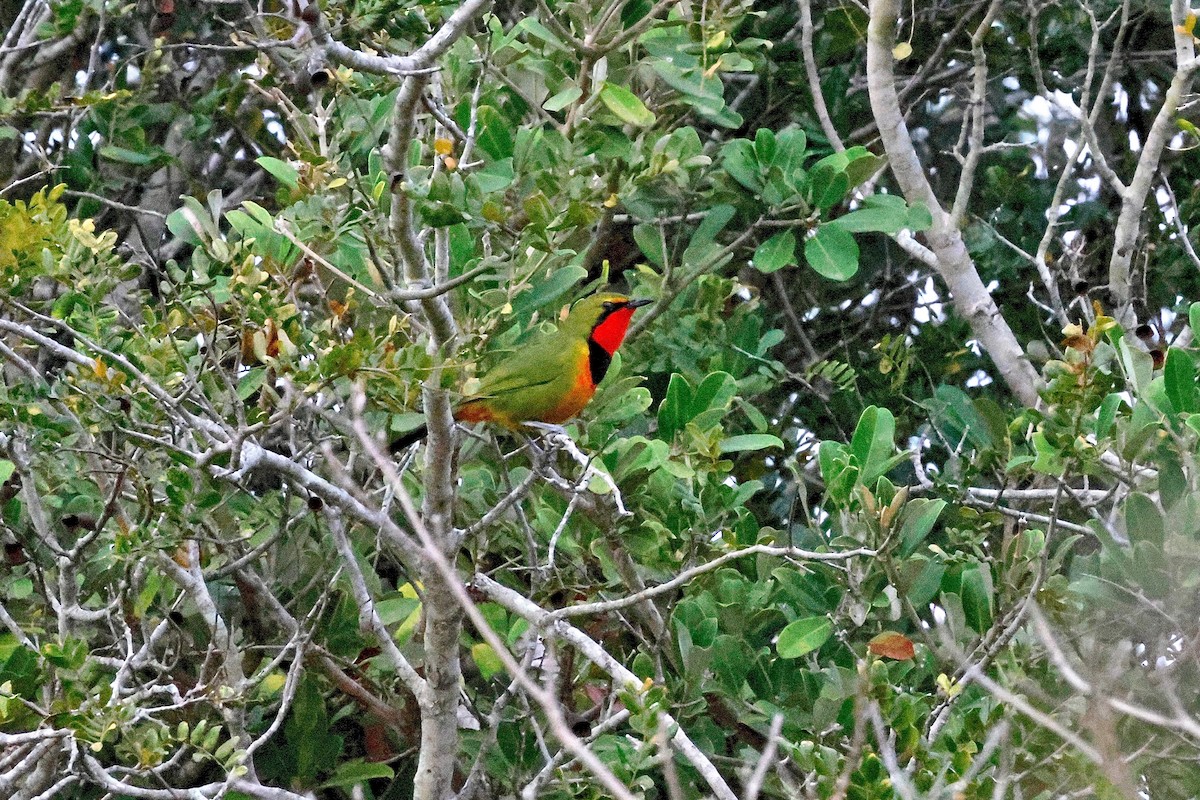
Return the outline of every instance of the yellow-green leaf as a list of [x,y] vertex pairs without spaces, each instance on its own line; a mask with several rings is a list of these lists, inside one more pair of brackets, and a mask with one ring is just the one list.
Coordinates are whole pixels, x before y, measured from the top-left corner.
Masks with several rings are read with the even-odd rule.
[[613,114],[626,123],[641,127],[648,127],[654,124],[656,120],[654,113],[649,110],[638,97],[626,88],[613,84],[605,82],[600,91],[600,98],[603,103]]
[[832,623],[827,617],[815,616],[796,620],[787,625],[780,633],[776,643],[777,650],[781,658],[788,659],[797,658],[819,648],[828,640],[832,633]]

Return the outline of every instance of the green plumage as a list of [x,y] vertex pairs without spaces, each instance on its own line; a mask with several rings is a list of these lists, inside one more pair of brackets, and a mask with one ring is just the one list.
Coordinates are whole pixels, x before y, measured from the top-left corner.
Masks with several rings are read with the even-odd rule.
[[[607,368],[611,354],[623,337],[632,310],[647,301],[630,301],[622,295],[605,293],[590,296],[578,302],[556,331],[538,336],[500,361],[481,377],[477,388],[455,408],[455,419],[466,422],[492,421],[513,429],[529,421],[560,423],[578,414],[595,393],[595,383]],[[427,431],[423,424],[394,442],[391,449],[395,452],[423,438]],[[593,340],[593,334],[610,314],[612,319],[601,344]]]

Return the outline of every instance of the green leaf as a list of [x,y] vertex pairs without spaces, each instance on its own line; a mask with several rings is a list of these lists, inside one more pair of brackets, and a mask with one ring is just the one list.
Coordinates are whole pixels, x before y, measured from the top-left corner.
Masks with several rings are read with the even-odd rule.
[[687,100],[694,101],[703,98],[711,102],[717,99],[715,88],[724,84],[715,76],[709,79],[705,78],[702,70],[692,67],[685,69],[678,66],[671,61],[663,58],[653,58],[650,62],[651,68],[672,88],[684,95]]
[[[722,96],[715,93],[709,94],[687,94],[683,96],[684,101],[694,109],[699,116],[717,125],[731,130],[735,130],[743,126],[744,120],[740,114],[727,107]],[[714,81],[720,83],[719,78]]]
[[708,374],[696,388],[692,399],[688,407],[688,418],[684,421],[689,421],[711,410],[717,410],[724,411],[737,391],[736,382],[728,373],[718,371]]
[[171,232],[182,241],[195,246],[201,245],[207,237],[210,241],[219,237],[219,232],[205,208],[195,198],[188,196],[183,198],[183,206],[167,215],[166,224]]
[[1152,499],[1143,493],[1132,493],[1125,499],[1124,510],[1127,536],[1132,543],[1149,542],[1159,548],[1163,546],[1165,531],[1164,521],[1161,513]]
[[833,224],[824,224],[818,227],[816,234],[805,241],[804,249],[806,261],[819,274],[834,281],[844,281],[854,276],[858,269],[859,249],[852,235],[847,231]]
[[[342,747],[342,737],[329,733],[329,721],[323,697],[315,679],[306,676],[301,682],[294,697],[292,711],[284,728],[287,743],[293,752],[298,777],[310,781],[323,769],[331,768]],[[193,742],[196,735],[193,731]]]
[[822,476],[825,482],[827,496],[835,505],[845,505],[849,500],[851,492],[856,483],[860,471],[858,467],[852,464],[846,447],[841,443],[829,440],[821,441],[818,451],[819,462]]
[[[1179,453],[1170,452],[1165,454],[1159,464],[1159,478],[1158,483],[1159,503],[1166,513],[1173,513],[1176,509],[1176,504],[1191,492],[1191,481],[1185,473]],[[1200,525],[1186,527],[1176,522],[1177,526],[1184,530],[1197,530]],[[1173,519],[1178,521],[1178,514],[1174,514]]]
[[762,243],[756,248],[752,260],[753,265],[761,272],[768,274],[776,271],[786,266],[797,263],[795,248],[796,240],[794,233],[790,230],[784,230],[776,234]]
[[778,133],[776,137],[776,152],[772,164],[790,179],[802,166],[806,152],[807,141],[805,132],[801,128],[790,127]]
[[870,178],[886,163],[886,159],[876,156],[863,146],[854,146],[842,152],[835,152],[821,159],[813,166],[813,170],[822,169],[830,169],[835,172],[845,174],[850,188],[858,186]]
[[756,156],[754,146],[746,139],[736,139],[727,143],[721,150],[722,165],[728,174],[744,187],[755,193],[759,193],[763,190],[762,170]]
[[555,49],[562,51],[567,49],[565,45],[555,35],[533,16],[524,16],[517,25],[522,29],[528,31],[533,38],[538,39],[550,45]]
[[254,161],[287,188],[296,189],[299,185],[299,172],[289,164],[277,158],[269,156],[261,156]]
[[265,234],[271,233],[257,221],[243,210],[234,209],[225,214],[226,219],[234,230],[246,239],[252,238],[259,239]]
[[[729,205],[719,205],[710,209],[693,234],[682,256],[683,262],[690,265],[707,265],[716,266],[722,257],[723,249],[715,240],[717,236],[725,227],[735,214],[735,209]],[[724,258],[730,257],[726,253]]]
[[493,676],[504,671],[505,666],[490,644],[482,641],[471,646],[471,657],[485,679],[489,679]]
[[250,217],[259,224],[267,228],[274,228],[275,221],[271,214],[266,209],[250,200],[244,200],[241,206]]
[[729,691],[735,693],[740,691],[750,670],[755,665],[743,637],[724,634],[717,637],[712,646],[712,657],[711,667],[716,676]]
[[943,384],[934,389],[934,397],[920,404],[930,412],[930,420],[938,431],[946,440],[955,442],[964,441],[976,450],[984,450],[990,448],[995,444],[990,428],[969,395],[958,387]]
[[796,620],[788,624],[780,633],[776,642],[776,648],[781,658],[792,659],[800,657],[819,648],[830,638],[833,628],[831,621],[825,616],[816,616]]
[[915,556],[904,562],[900,569],[898,589],[905,594],[916,609],[924,608],[938,594],[946,567],[940,557]]
[[1050,441],[1043,431],[1036,431],[1031,438],[1031,442],[1034,448],[1036,458],[1031,466],[1034,471],[1053,476],[1061,476],[1065,468],[1063,455]]
[[944,500],[931,500],[923,498],[910,500],[904,505],[903,522],[900,529],[900,556],[906,557],[912,554],[928,535],[947,504]]
[[1117,340],[1117,348],[1121,363],[1127,379],[1132,385],[1136,393],[1140,394],[1149,384],[1153,376],[1153,364],[1151,356],[1145,351],[1129,345],[1126,338],[1122,336]]
[[[451,275],[457,276],[473,267],[478,263],[475,259],[477,241],[468,227],[464,225],[452,226],[448,233],[450,257]],[[511,163],[508,166],[511,171]]]
[[851,440],[850,452],[861,470],[861,481],[864,486],[873,487],[877,479],[887,472],[896,463],[895,432],[895,418],[889,410],[870,405],[863,412]]
[[113,145],[106,145],[99,148],[98,153],[100,157],[110,161],[135,165],[146,165],[152,163],[156,160],[157,155]]
[[649,127],[655,123],[656,117],[642,102],[637,96],[627,89],[615,84],[604,82],[599,93],[601,102],[616,116],[624,122],[640,127]]
[[820,473],[823,479],[827,483],[834,479],[839,472],[849,463],[848,454],[845,444],[831,440],[824,440],[819,444],[818,455]]
[[570,86],[554,95],[545,101],[542,107],[546,110],[552,112],[557,112],[570,105],[580,98],[583,93],[582,89],[577,86]]
[[990,576],[990,572],[985,575],[984,568],[973,566],[964,570],[961,577],[961,592],[963,609],[967,623],[973,630],[982,635],[990,628],[993,618],[993,597]]
[[514,143],[511,124],[502,113],[492,106],[488,105],[480,105],[477,112],[477,126],[479,131],[477,142],[481,149],[496,160],[514,156]]
[[1172,406],[1176,413],[1194,413],[1200,410],[1200,391],[1197,387],[1195,366],[1192,356],[1181,349],[1172,347],[1168,349],[1164,367],[1165,390]]
[[765,434],[748,434],[729,437],[719,442],[719,449],[722,454],[736,452],[761,450],[774,447],[781,449],[785,446],[782,440],[773,435]]
[[695,392],[688,409],[687,423],[694,424],[701,430],[708,430],[718,425],[727,412],[732,400],[736,396],[738,388],[737,383],[732,376],[724,372],[714,372],[706,376],[695,389]]
[[390,779],[394,777],[394,771],[388,764],[355,760],[341,764],[330,779],[316,788],[321,789],[327,789],[341,787],[352,787],[372,779]]
[[657,416],[659,438],[669,442],[673,439],[675,433],[683,427],[690,418],[688,413],[693,397],[693,392],[692,388],[684,376],[678,373],[672,373],[665,397],[660,405]]
[[510,157],[491,161],[482,168],[471,175],[479,188],[484,194],[499,192],[506,189],[513,183],[515,176],[513,165],[513,159]]
[[710,374],[694,389],[683,375],[676,373],[671,376],[666,395],[660,405],[657,418],[659,437],[669,442],[678,431],[694,420],[703,428],[707,429],[718,422],[725,413],[737,390],[736,382],[728,373],[716,372]]
[[1097,412],[1097,419],[1095,429],[1095,433],[1098,439],[1109,436],[1118,410],[1124,401],[1119,393],[1110,393],[1103,400]]
[[15,470],[15,465],[12,461],[0,459],[0,482],[6,482]]
[[857,146],[846,149],[843,154],[846,162],[843,169],[848,179],[850,188],[857,187],[869,179],[886,164],[886,159],[875,155],[862,146]]
[[760,164],[772,164],[776,156],[776,139],[773,131],[768,128],[759,128],[755,133],[754,146],[756,158]]
[[704,218],[698,225],[689,242],[689,249],[698,245],[713,242],[720,233],[728,224],[735,214],[735,209],[732,205],[720,204],[709,209]]
[[907,225],[909,214],[909,209],[903,198],[893,195],[874,195],[864,199],[860,207],[830,222],[852,233],[871,232],[896,233]]
[[[641,41],[655,57],[649,60],[650,66],[666,84],[680,93],[682,102],[693,109],[703,118],[727,128],[740,128],[743,124],[742,117],[727,107],[724,98],[724,84],[719,75],[710,73],[702,66],[696,56],[690,53],[690,42],[686,43],[681,40],[668,44],[652,30],[642,36]],[[727,65],[731,61],[729,53],[722,56],[722,64]]]
[[657,266],[664,266],[667,259],[664,238],[659,226],[649,223],[643,223],[635,226],[633,230],[633,237],[645,257],[653,264]]
[[389,627],[406,621],[420,606],[420,600],[416,598],[403,596],[399,594],[394,595],[380,600],[375,604],[379,616],[384,625]]
[[924,231],[930,229],[933,224],[932,215],[927,205],[918,201],[910,206],[908,214],[908,219],[905,227],[915,232]]
[[587,271],[581,267],[571,265],[560,267],[552,273],[550,277],[535,288],[519,296],[513,303],[513,316],[520,318],[539,308],[543,307],[556,300],[587,276]]
[[844,172],[838,171],[827,165],[810,170],[810,192],[812,205],[824,212],[842,201],[846,196],[850,188],[848,179]]
[[1166,555],[1161,548],[1148,541],[1140,541],[1133,544],[1133,568],[1129,574],[1147,596],[1156,599],[1165,597],[1170,589],[1170,576],[1171,572]]
[[250,370],[243,377],[239,379],[237,387],[237,395],[240,401],[245,401],[255,393],[262,385],[266,376],[266,369],[259,367]]

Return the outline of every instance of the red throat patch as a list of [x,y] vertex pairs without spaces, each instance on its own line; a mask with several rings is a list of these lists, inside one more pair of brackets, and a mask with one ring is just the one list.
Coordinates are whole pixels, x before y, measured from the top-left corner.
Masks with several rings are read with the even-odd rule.
[[621,307],[610,314],[593,329],[590,338],[611,356],[615,353],[624,340],[629,323],[633,314],[636,309],[631,307]]

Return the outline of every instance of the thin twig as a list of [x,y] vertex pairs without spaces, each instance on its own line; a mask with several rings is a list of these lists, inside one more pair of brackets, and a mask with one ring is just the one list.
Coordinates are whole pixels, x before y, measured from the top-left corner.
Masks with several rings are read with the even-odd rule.
[[752,555],[763,555],[794,559],[802,559],[818,561],[839,561],[859,557],[873,557],[877,555],[877,550],[865,548],[834,552],[820,552],[791,547],[779,547],[767,545],[753,545],[729,553],[684,571],[671,580],[637,593],[613,600],[588,603],[565,607],[548,613],[551,620],[559,620],[577,616],[609,612],[631,606],[657,596],[671,592],[688,583],[698,576],[717,569],[731,561]]

